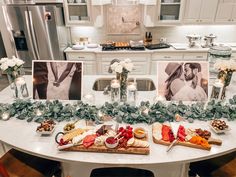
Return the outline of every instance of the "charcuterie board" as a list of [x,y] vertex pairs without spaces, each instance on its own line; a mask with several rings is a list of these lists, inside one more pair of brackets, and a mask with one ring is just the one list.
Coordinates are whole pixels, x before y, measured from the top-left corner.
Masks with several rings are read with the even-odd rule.
[[62,135],[59,140],[57,135],[56,137],[56,141],[58,144],[58,150],[65,151],[70,151],[93,152],[112,153],[135,154],[146,155],[150,152],[148,140],[148,135],[144,128],[139,128],[133,129],[131,126],[121,127],[116,131],[112,129],[110,125],[102,125],[99,129],[94,128],[90,129],[83,128],[79,128],[71,131],[67,133],[58,133]]
[[66,151],[74,151],[89,152],[93,152],[110,153],[114,153],[129,154],[133,154],[148,155],[150,151],[149,148],[150,147],[144,148],[137,148],[133,147],[125,148],[118,148],[110,149],[105,146],[102,146],[98,147],[93,145],[88,148],[86,148],[82,145],[78,145],[80,146],[73,146],[63,150]]
[[[178,138],[175,144],[176,145],[180,145],[188,147],[206,150],[211,150],[211,144],[220,145],[222,144],[222,140],[216,139],[211,138],[211,135],[209,131],[198,129],[194,130],[186,129],[182,126],[180,126],[177,133],[177,137],[174,137],[173,133],[171,129],[171,126],[163,124],[158,123],[154,123],[152,127],[152,134],[153,142],[157,144],[161,144],[163,145],[170,146],[173,141],[177,138]],[[169,132],[165,133],[163,132],[167,130],[168,131],[169,129]]]

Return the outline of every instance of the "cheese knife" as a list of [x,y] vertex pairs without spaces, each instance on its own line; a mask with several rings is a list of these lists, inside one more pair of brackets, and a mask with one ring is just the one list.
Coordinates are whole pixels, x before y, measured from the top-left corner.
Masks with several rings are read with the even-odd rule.
[[178,143],[178,138],[177,134],[178,132],[178,128],[179,126],[175,124],[172,124],[171,127],[171,129],[174,135],[175,139],[167,148],[166,152],[168,152],[172,149],[175,144],[176,146],[177,141]]

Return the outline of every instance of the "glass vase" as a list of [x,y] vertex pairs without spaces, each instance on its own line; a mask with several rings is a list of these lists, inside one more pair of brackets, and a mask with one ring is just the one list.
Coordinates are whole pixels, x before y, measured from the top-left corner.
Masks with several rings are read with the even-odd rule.
[[223,71],[223,70],[219,72],[218,75],[218,80],[219,78],[222,82],[224,86],[223,85],[223,89],[221,99],[224,99],[225,98],[225,94],[226,88],[230,83],[232,77],[233,71]]
[[10,85],[11,91],[12,89],[13,97],[16,98],[21,98],[28,97],[29,95],[27,87],[26,82],[23,76],[23,71],[21,70],[17,70],[19,71],[14,71],[10,73],[7,73],[7,77]]
[[123,72],[119,74],[117,72],[117,79],[120,80],[120,101],[122,102],[126,102],[127,100],[127,84],[128,72],[123,71]]
[[19,77],[21,75],[21,71],[20,70],[18,71],[14,71],[10,73],[7,73],[7,77],[10,85],[10,88],[13,89],[15,88],[15,79]]

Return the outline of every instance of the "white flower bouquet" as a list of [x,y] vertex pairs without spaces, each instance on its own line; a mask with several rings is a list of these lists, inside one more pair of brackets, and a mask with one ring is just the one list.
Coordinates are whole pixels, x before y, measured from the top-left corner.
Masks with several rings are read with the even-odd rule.
[[6,74],[10,74],[14,72],[19,71],[22,67],[24,63],[24,61],[20,59],[15,57],[14,55],[12,58],[13,59],[7,58],[1,58],[0,63],[0,68],[2,71],[8,73]]
[[128,58],[124,60],[119,62],[115,62],[110,66],[112,71],[117,72],[115,73],[119,73],[121,74],[123,72],[131,72],[133,70],[133,66],[134,66],[132,62],[129,58]]
[[214,63],[214,68],[220,71],[227,71],[225,70],[232,71],[236,71],[236,61],[232,60],[217,60],[215,64]]
[[218,70],[219,71],[218,75],[218,79],[221,79],[224,84],[224,87],[228,86],[230,82],[232,75],[232,73],[236,71],[236,61],[232,60],[217,60],[215,64],[214,63],[214,68]]

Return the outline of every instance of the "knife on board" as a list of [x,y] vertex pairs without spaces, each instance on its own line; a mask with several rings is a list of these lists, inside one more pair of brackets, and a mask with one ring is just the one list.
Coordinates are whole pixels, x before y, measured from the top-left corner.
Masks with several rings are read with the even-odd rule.
[[178,136],[177,136],[179,125],[177,124],[171,123],[173,124],[170,124],[172,132],[173,132],[175,140],[168,146],[166,152],[169,152],[178,141]]

